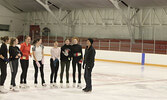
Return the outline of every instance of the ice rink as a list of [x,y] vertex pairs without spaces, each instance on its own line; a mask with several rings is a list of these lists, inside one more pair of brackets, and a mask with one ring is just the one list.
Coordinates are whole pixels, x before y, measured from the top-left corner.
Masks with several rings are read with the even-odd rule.
[[[57,88],[51,89],[49,85],[50,69],[50,63],[49,61],[50,57],[46,56],[45,59],[45,68],[44,66],[45,74],[45,79],[48,86],[44,88],[40,86],[40,84],[38,88],[35,88],[33,83],[34,79],[34,68],[32,64],[32,58],[31,60],[28,73],[28,85],[31,87],[28,89],[21,89],[20,92],[15,92],[9,91],[9,93],[5,94],[0,94],[0,100],[167,100],[167,68],[157,67],[146,66],[143,69],[141,65],[122,64],[118,63],[106,62],[96,62],[93,71],[93,91],[90,93],[85,93],[81,91],[83,90],[76,88],[72,88],[72,74],[71,76],[72,67],[70,67],[70,83],[71,87],[70,88],[66,88],[64,83],[64,88]],[[9,90],[10,80],[10,68],[8,65],[8,74],[7,79],[5,83],[5,87]],[[17,85],[20,85],[19,84],[21,69],[19,65],[19,71],[17,75]],[[83,86],[86,84],[84,84],[83,75],[82,76],[82,80]],[[38,77],[40,83],[40,75],[40,73]],[[57,80],[59,83],[59,76],[58,74],[58,80]],[[84,70],[82,70],[83,74]]]

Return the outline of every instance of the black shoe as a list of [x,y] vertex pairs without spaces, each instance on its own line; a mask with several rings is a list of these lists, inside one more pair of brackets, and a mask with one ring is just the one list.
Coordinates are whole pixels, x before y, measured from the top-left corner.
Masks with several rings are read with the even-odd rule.
[[84,91],[88,88],[86,87],[83,89],[82,90]]
[[93,90],[91,89],[85,89],[84,92],[91,92]]

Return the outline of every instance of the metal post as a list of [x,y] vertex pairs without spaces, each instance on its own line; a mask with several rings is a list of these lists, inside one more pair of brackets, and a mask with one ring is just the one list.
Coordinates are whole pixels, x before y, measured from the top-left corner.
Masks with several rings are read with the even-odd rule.
[[15,37],[15,33],[16,33],[14,30],[12,38],[13,37]]
[[99,41],[99,45],[98,46],[100,51],[100,39]]
[[119,43],[119,51],[121,51],[121,40]]
[[132,42],[130,42],[130,53],[132,50]]
[[24,31],[23,34],[23,40],[22,43],[25,39],[25,37],[26,31]]
[[48,35],[48,47],[49,45],[49,33]]
[[156,44],[155,36],[154,27],[153,25],[153,29],[154,41],[154,51],[153,51],[155,54],[155,42]]
[[32,40],[34,40],[34,29],[32,32]]
[[82,41],[80,38],[80,45],[82,45],[81,42],[82,44],[81,40]]
[[110,51],[111,44],[109,39],[109,49]]
[[142,33],[142,48],[141,52],[143,53],[143,48],[144,50],[143,45],[144,47],[143,40],[143,31]]

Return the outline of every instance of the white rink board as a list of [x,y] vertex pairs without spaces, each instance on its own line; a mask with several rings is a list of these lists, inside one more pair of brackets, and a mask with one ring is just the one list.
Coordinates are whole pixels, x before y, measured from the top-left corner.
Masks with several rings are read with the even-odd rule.
[[[129,52],[115,51],[110,51],[100,50],[96,50],[96,54],[95,58],[97,59],[108,60],[119,61],[128,62],[137,63],[141,63],[142,55],[142,53]],[[145,56],[145,63],[148,64],[154,64],[163,65],[167,65],[167,55],[161,54],[152,54],[146,53]],[[45,54],[49,54],[50,56],[50,49],[53,47],[45,46],[44,48],[44,52]],[[86,49],[83,49],[83,55],[85,50]],[[18,46],[20,47],[19,44]]]
[[[129,52],[113,51],[97,50],[96,49],[96,54],[95,58],[97,59],[108,60],[121,61],[126,62],[141,63],[142,55],[142,53]],[[148,64],[156,64],[163,65],[167,65],[167,55],[157,54],[152,54],[146,53],[145,56],[145,63]],[[45,54],[50,54],[50,49],[53,47],[49,47],[45,46]],[[85,50],[86,49],[83,49],[83,55]]]

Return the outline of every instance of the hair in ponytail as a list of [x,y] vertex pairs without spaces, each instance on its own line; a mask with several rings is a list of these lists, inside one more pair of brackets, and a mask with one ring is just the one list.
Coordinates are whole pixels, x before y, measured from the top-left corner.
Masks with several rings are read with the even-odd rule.
[[41,40],[40,39],[39,37],[37,40],[36,38],[33,42],[33,46],[34,45]]
[[64,41],[64,42],[68,40],[70,41],[69,37],[68,39],[67,37]]
[[72,42],[75,38],[79,43],[79,38],[78,37],[73,37],[72,40]]
[[25,35],[24,38],[25,40],[31,36]]
[[7,36],[5,36],[3,37],[0,38],[3,42],[5,42],[9,40],[9,37]]
[[10,46],[14,46],[13,45],[16,40],[16,38],[11,38],[10,41]]

